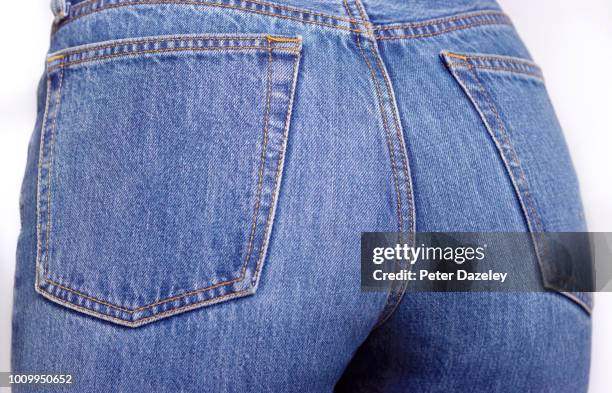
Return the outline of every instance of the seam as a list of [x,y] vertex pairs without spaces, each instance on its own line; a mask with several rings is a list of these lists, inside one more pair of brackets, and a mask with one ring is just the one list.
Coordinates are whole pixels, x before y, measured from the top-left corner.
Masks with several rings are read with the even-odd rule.
[[[495,115],[498,122],[504,138],[510,149],[513,158],[519,171],[519,175],[524,184],[524,193],[529,205],[530,214],[527,216],[533,216],[536,222],[537,227],[535,231],[538,232],[542,230],[542,224],[532,199],[531,194],[528,188],[528,183],[523,169],[518,156],[515,150],[512,142],[497,110],[490,97],[488,92],[483,85],[471,64],[468,67],[468,68],[483,92],[488,105]],[[521,195],[521,193],[517,186],[517,190]]]
[[[490,135],[498,151],[506,169],[509,178],[514,189],[532,239],[543,282],[546,286],[546,282],[543,276],[543,259],[546,252],[544,242],[541,248],[534,232],[534,225],[541,225],[538,214],[531,201],[531,196],[528,185],[524,177],[524,172],[512,145],[508,140],[509,148],[514,156],[521,176],[525,183],[524,192],[519,188],[514,174],[509,163],[504,150],[494,132],[489,120],[472,92],[472,89],[468,88],[464,78],[457,71],[453,71],[460,67],[449,67],[451,73],[462,88],[481,118],[487,131]],[[465,61],[469,73],[481,90],[485,100],[490,110],[496,118],[496,121],[500,123],[500,129],[504,138],[508,139],[505,127],[493,103],[471,64]],[[529,209],[533,209],[533,217],[529,210]]]
[[65,57],[62,53],[62,55],[58,55],[52,56],[48,58],[47,59],[47,63],[54,62],[52,61],[63,59]]
[[49,163],[47,185],[47,191],[48,195],[47,200],[47,224],[45,240],[45,259],[44,263],[45,269],[44,271],[47,275],[49,267],[48,266],[50,257],[49,252],[50,233],[52,224],[51,202],[52,198],[52,174],[54,154],[56,138],[55,135],[56,134],[57,118],[59,115],[59,108],[61,100],[61,93],[63,82],[64,68],[60,67],[58,92],[55,101],[55,107],[52,126],[51,124],[51,137],[49,149]]
[[46,89],[45,110],[41,127],[41,132],[39,144],[39,149],[37,181],[36,204],[36,216],[37,250],[35,266],[35,271],[36,275],[35,280],[35,287],[39,285],[40,268],[39,265],[43,264],[42,257],[42,236],[40,208],[41,190],[42,168],[44,156],[45,136],[47,126],[49,106],[50,106],[51,86],[51,78],[49,74],[47,74],[46,83]]
[[[483,91],[486,100],[490,108],[493,112],[496,118],[503,136],[510,149],[512,157],[515,162],[519,172],[519,176],[524,184],[522,193],[516,182],[512,170],[508,169],[508,171],[520,202],[524,205],[525,220],[530,231],[541,272],[543,284],[545,281],[543,267],[542,267],[547,250],[545,242],[539,243],[534,232],[543,232],[544,228],[532,197],[524,171],[519,158],[515,150],[511,139],[508,134],[500,115],[489,94],[480,80],[472,65],[468,63],[468,68],[477,83]],[[522,202],[524,198],[526,202]]]
[[[86,47],[77,50],[67,51],[47,59],[47,62],[50,62],[61,59],[65,57],[81,53],[130,45],[136,45],[152,43],[179,41],[257,41],[268,40],[276,42],[293,42],[297,43],[301,41],[298,37],[294,39],[290,38],[277,37],[269,35],[258,37],[223,36],[215,37],[210,36],[206,37],[192,36],[182,37],[178,36],[174,37],[170,36],[156,39],[145,39],[134,41],[128,41],[128,40]],[[233,48],[238,47],[246,47],[239,45],[229,45],[227,46],[218,46],[221,47]]]
[[[134,309],[127,309],[98,299],[62,285],[51,280],[46,277],[48,271],[45,271],[45,281],[49,284],[53,285],[87,299],[120,311],[131,314],[176,300],[180,299],[243,280],[246,270],[248,259],[245,259],[241,270],[242,272],[241,276],[230,280],[168,298]],[[181,307],[175,308],[164,313],[158,313],[150,317],[137,320],[140,322],[172,312],[177,312],[191,306],[223,298],[232,295],[236,295],[248,292],[248,289],[239,292],[235,292],[225,295],[213,297],[202,302],[185,305]],[[54,113],[59,113],[59,100],[62,83],[64,66],[68,63],[63,63],[59,66],[61,71],[58,92],[56,99],[56,107]],[[264,133],[267,134],[269,102],[269,98],[271,93],[271,80],[270,78],[267,90],[267,109],[265,127]],[[51,164],[50,164],[48,181],[49,185],[48,210],[49,219],[50,221],[51,190],[50,186],[51,180]],[[272,53],[273,48],[270,46],[267,48],[263,47],[260,49],[268,49],[269,53],[268,60],[269,63],[268,72],[271,79],[271,69]],[[49,223],[46,235],[47,250],[46,255],[46,260],[49,260],[48,245],[50,234],[50,225]],[[53,295],[47,291],[43,291],[47,294],[66,303],[73,304]],[[49,149],[53,150],[55,138],[53,138]],[[94,312],[88,308],[77,306],[83,309]],[[113,318],[105,314],[97,313],[109,318]],[[257,267],[261,267],[261,261],[258,261]],[[56,115],[53,120],[54,122],[52,126],[55,127],[55,123]],[[125,320],[114,318],[114,319],[125,322]],[[273,195],[272,207],[275,202]],[[277,177],[275,184],[278,182],[278,172]],[[255,278],[259,272],[256,270]],[[270,225],[268,221],[266,228]],[[296,56],[295,65],[298,56]],[[264,158],[263,152],[261,157]],[[271,217],[269,213],[268,219]],[[42,290],[39,284],[39,289]],[[260,258],[262,253],[260,251]]]
[[272,48],[268,47],[268,59],[266,93],[266,106],[262,147],[262,151],[260,159],[260,164],[258,173],[259,177],[257,188],[257,193],[255,205],[253,209],[252,221],[250,234],[247,246],[247,252],[242,270],[241,277],[244,278],[245,270],[251,255],[254,237],[256,228],[257,218],[259,211],[261,192],[265,163],[265,157],[267,144],[267,140],[269,120],[270,105],[271,99],[270,93],[272,80]]
[[[376,61],[377,66],[383,78],[387,94],[391,107],[390,109],[393,113],[393,119],[396,130],[397,141],[399,150],[398,154],[401,156],[406,186],[409,221],[408,225],[409,239],[409,243],[412,243],[414,232],[414,209],[412,193],[411,179],[409,172],[405,147],[401,131],[401,125],[399,119],[394,95],[390,80],[377,49],[377,45],[376,36],[371,29],[368,34],[372,40],[369,49]],[[383,308],[379,317],[373,328],[374,329],[383,324],[393,313],[401,301],[407,287],[408,282],[403,281],[398,288],[390,288]],[[362,4],[360,0],[355,0],[355,4],[363,19],[367,20]],[[400,225],[400,236],[403,236],[403,231]],[[398,188],[399,193],[399,184],[397,184]],[[396,176],[396,181],[399,182]]]
[[552,289],[555,291],[554,293],[560,294],[569,298],[576,303],[581,306],[588,315],[592,315],[592,306],[588,304],[584,301],[575,295],[574,293],[566,291],[561,291],[557,289]]
[[388,36],[382,36],[378,35],[376,39],[380,40],[408,39],[427,37],[435,36],[443,34],[449,32],[467,29],[474,27],[480,26],[493,25],[510,25],[510,22],[490,21],[484,21],[475,23],[467,24],[463,26],[459,26],[451,28],[444,29],[436,32],[410,35]]
[[[108,9],[118,8],[133,5],[162,5],[166,4],[189,5],[198,5],[216,7],[238,10],[253,13],[276,17],[283,19],[293,20],[304,23],[317,25],[355,32],[362,32],[362,30],[321,22],[302,19],[303,18],[277,14],[265,11],[224,4],[213,3],[202,1],[181,1],[177,0],[167,1],[161,1],[135,1],[109,5],[98,8],[75,16],[71,18],[66,19],[55,27],[54,31],[82,17]],[[352,23],[360,24],[362,22],[356,21]],[[330,17],[328,14],[326,17]],[[330,19],[336,19],[335,17]]]
[[[400,147],[400,152],[407,189],[409,202],[412,198],[410,196],[412,193],[412,188],[410,182],[410,178],[407,159],[406,155],[402,148],[403,144],[402,137],[400,130],[400,123],[397,112],[394,107],[392,109],[394,122],[396,130],[396,134]],[[387,92],[390,98],[393,96],[393,91],[387,74],[384,70],[384,67],[379,55],[372,50],[374,56],[377,62],[378,67],[384,79]],[[414,223],[413,210],[410,205],[408,209],[409,211],[409,243],[412,244]]]
[[[543,80],[541,74],[536,73],[527,71],[504,67],[498,67],[478,65],[472,65],[473,68],[483,69],[488,70],[501,71],[513,73],[523,74],[527,75],[532,76],[538,79]],[[455,68],[464,68],[464,65],[449,64],[450,67]]]
[[471,55],[461,55],[453,53],[448,53],[448,56],[459,58],[464,60],[469,59],[476,59],[496,61],[510,63],[522,64],[533,67],[539,69],[539,67],[534,63],[528,60],[511,58],[506,56],[493,56]]
[[[359,23],[359,21],[353,19],[349,19],[329,14],[298,8],[292,7],[288,7],[283,5],[266,2],[255,0],[241,0],[245,3],[249,3],[266,6],[292,12],[301,13],[312,15],[320,16],[347,22]],[[70,8],[77,10],[96,1],[97,0],[91,0],[82,2]]]
[[[362,21],[367,21],[368,19],[365,14],[365,12],[360,2],[356,0],[355,1],[355,5],[360,15]],[[350,14],[350,9],[348,9],[349,11],[349,16]]]
[[[274,192],[272,203],[269,210],[264,231],[264,237],[262,240],[259,253],[258,260],[252,282],[254,284],[258,277],[263,264],[264,254],[264,250],[268,247],[263,243],[266,241],[265,234],[268,233],[272,220],[272,216],[274,213],[274,207],[276,204],[277,194],[277,190],[279,186],[279,183],[282,170],[282,164],[284,160],[285,149],[281,149],[277,162],[273,192]],[[286,144],[288,137],[290,115],[291,115],[292,102],[295,90],[296,81],[294,81],[290,93],[290,103],[288,106],[287,114],[285,119],[283,144]],[[294,76],[296,75],[299,56],[295,56],[293,67],[293,71],[294,79],[298,79]]]
[[132,321],[118,318],[69,302],[57,296],[45,291],[44,296],[52,297],[56,301],[71,309],[79,310],[87,314],[92,314],[100,316],[103,320],[113,321],[119,324],[130,327],[136,327],[141,325],[150,320],[156,319],[160,319],[165,315],[178,313],[180,311],[186,311],[208,303],[214,303],[219,300],[230,297],[239,297],[249,293],[249,290],[241,290],[243,291],[229,293],[221,296],[186,305],[180,308],[169,310],[147,317],[141,319],[137,319]]
[[450,22],[466,19],[478,16],[493,15],[505,16],[504,12],[491,10],[492,11],[487,11],[475,12],[452,17],[435,19],[427,21],[419,22],[412,24],[397,25],[377,26],[374,27],[374,30],[381,31],[387,30],[416,28],[430,26]]
[[288,38],[284,37],[274,36],[268,34],[266,37],[268,41],[277,42],[291,42],[296,43],[302,41],[298,38]]
[[[403,224],[401,204],[401,198],[399,190],[399,182],[397,174],[397,169],[395,160],[395,156],[392,145],[391,134],[389,130],[380,92],[380,87],[374,71],[363,49],[359,34],[356,37],[356,42],[359,50],[370,72],[374,85],[378,103],[379,109],[380,110],[384,128],[387,135],[387,145],[389,152],[396,194],[396,198],[398,221],[398,231],[403,232]],[[343,0],[345,8],[349,16],[352,17],[350,9],[348,5],[347,0]]]
[[[397,111],[395,107],[392,107],[393,117],[400,150],[399,155],[401,156],[405,181],[407,189],[407,198],[409,219],[408,226],[408,238],[409,244],[413,243],[415,229],[414,224],[414,209],[412,193],[411,178],[408,168],[407,156],[407,152],[403,149],[404,145]],[[407,288],[408,282],[404,280],[395,293],[389,293],[387,301],[383,313],[393,301],[393,306],[387,310],[386,315],[383,314],[381,319],[375,324],[374,328],[378,327],[385,323],[393,314],[395,310],[398,306]],[[373,55],[377,62],[378,67],[384,78],[387,94],[390,98],[394,96],[390,81],[380,57],[378,53],[371,49]],[[355,1],[359,4],[359,0]]]
[[[178,52],[185,51],[189,52],[223,50],[227,49],[230,50],[252,49],[259,50],[267,50],[267,47],[263,46],[223,46],[217,47],[209,46],[211,47],[191,48],[173,48],[124,52],[116,54],[99,56],[88,58],[86,59],[70,61],[62,63],[59,67],[64,67],[106,59],[121,57],[138,54],[155,53]],[[299,49],[279,48],[271,48],[274,50],[279,50],[288,52],[299,53]],[[55,66],[53,67],[49,67],[49,70],[53,70],[59,66]]]

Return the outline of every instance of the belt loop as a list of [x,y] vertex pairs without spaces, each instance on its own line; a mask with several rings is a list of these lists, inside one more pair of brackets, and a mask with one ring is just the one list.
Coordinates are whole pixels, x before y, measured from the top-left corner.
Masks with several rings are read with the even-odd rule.
[[55,21],[57,22],[68,16],[70,6],[70,2],[66,0],[51,0],[51,9],[53,13],[55,16]]

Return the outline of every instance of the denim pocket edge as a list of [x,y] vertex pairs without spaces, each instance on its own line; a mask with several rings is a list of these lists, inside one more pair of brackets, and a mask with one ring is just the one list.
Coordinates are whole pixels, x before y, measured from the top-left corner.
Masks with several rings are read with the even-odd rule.
[[[266,34],[252,35],[207,35],[158,36],[122,39],[70,48],[47,55],[45,108],[41,129],[37,179],[36,222],[37,243],[35,291],[44,297],[66,307],[110,322],[129,327],[137,327],[164,318],[191,310],[245,296],[251,295],[256,292],[271,233],[283,169],[301,53],[301,36],[289,37]],[[269,149],[262,147],[261,166],[266,169],[259,182],[257,204],[254,211],[249,250],[257,258],[246,258],[240,276],[235,279],[184,293],[180,293],[134,309],[128,309],[49,280],[47,273],[48,251],[51,228],[51,172],[53,168],[53,144],[61,105],[64,69],[96,61],[105,61],[120,57],[166,52],[209,50],[263,50],[268,52],[269,70],[278,59],[273,59],[273,51],[278,51],[290,57],[282,61],[291,61],[291,72],[282,75],[283,80],[273,80],[269,71],[265,124]],[[284,83],[286,90],[279,90]],[[256,222],[263,223],[256,227]]]
[[555,283],[555,278],[550,273],[546,266],[548,255],[549,245],[542,239],[546,238],[536,234],[546,232],[534,202],[525,173],[495,103],[488,93],[485,85],[481,82],[476,70],[513,74],[536,80],[543,84],[544,80],[540,67],[529,59],[510,56],[476,53],[467,53],[444,50],[440,53],[440,57],[452,76],[460,86],[476,110],[495,145],[510,179],[518,199],[530,232],[544,288],[560,294],[571,300],[590,315],[593,307],[593,295],[589,292],[571,292],[562,290]]

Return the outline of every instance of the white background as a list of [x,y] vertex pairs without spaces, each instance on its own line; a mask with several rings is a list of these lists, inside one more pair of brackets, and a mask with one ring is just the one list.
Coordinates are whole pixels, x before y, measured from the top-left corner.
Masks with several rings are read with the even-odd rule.
[[[566,136],[580,181],[587,219],[591,231],[612,231],[612,0],[588,0],[579,2],[574,0],[499,0],[503,8],[509,14],[537,63],[544,69],[547,86]],[[14,266],[19,223],[18,201],[20,185],[25,168],[27,145],[35,120],[35,88],[44,66],[44,60],[52,17],[46,0],[9,0],[2,3],[2,21],[0,25],[0,50],[2,54],[0,65],[0,371],[9,371],[10,328]],[[612,389],[612,294],[597,294],[594,316],[593,350],[590,393],[609,393]]]

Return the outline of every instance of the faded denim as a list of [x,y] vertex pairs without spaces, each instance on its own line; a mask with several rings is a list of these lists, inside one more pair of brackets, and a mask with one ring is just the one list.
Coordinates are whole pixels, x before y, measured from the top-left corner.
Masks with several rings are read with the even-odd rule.
[[[38,97],[39,106],[22,191],[22,221],[15,286],[12,363],[14,372],[74,374],[75,386],[15,386],[14,391],[181,392],[580,392],[588,388],[592,295],[568,293],[405,293],[402,284],[379,293],[360,291],[359,244],[361,232],[403,232],[412,237],[416,231],[557,232],[586,230],[576,177],[538,65],[534,64],[507,16],[490,0],[432,1],[368,0],[303,1],[217,0],[90,0],[52,3],[56,19]],[[550,289],[551,270],[544,258],[535,258],[526,273]],[[536,242],[538,256],[547,250]]]

